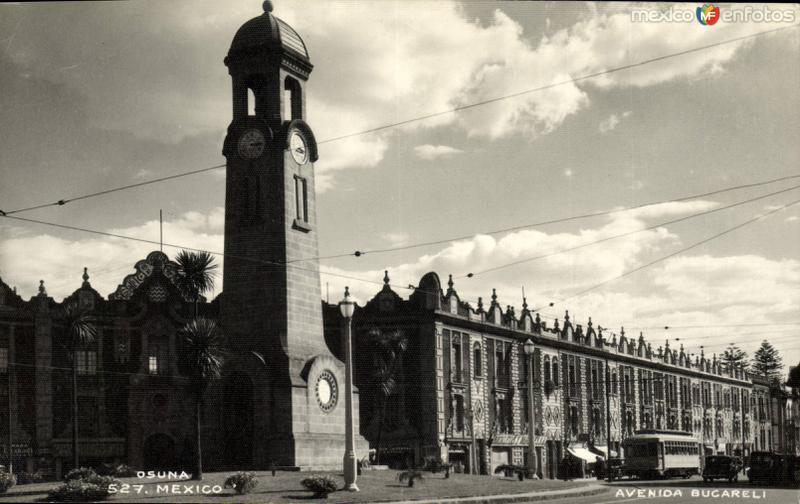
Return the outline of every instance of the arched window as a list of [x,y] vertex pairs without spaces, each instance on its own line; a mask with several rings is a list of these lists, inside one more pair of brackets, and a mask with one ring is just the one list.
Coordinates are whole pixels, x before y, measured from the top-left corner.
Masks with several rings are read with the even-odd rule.
[[475,343],[473,347],[473,360],[474,376],[478,377],[482,376],[482,357],[481,348],[479,343]]

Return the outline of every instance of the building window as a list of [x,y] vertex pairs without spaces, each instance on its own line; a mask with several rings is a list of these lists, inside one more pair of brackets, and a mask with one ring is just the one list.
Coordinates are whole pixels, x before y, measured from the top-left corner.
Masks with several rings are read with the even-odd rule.
[[83,436],[92,436],[98,434],[98,407],[97,398],[93,397],[82,397],[78,396],[78,412],[79,426],[78,424],[79,433]]
[[473,362],[474,372],[475,376],[478,377],[482,376],[481,348],[480,344],[476,343],[473,348],[473,356],[474,364]]
[[452,364],[453,382],[458,383],[462,383],[462,360],[461,334],[457,332],[452,332],[452,342],[451,346],[452,350]]
[[568,356],[568,381],[569,379],[568,387],[569,397],[577,397],[578,392],[577,383],[577,369],[576,358],[573,356]]
[[464,399],[462,395],[457,395],[456,397],[455,426],[456,430],[460,432],[464,432]]
[[558,359],[554,357],[552,361],[552,379],[556,387],[559,386],[560,380],[559,376]]
[[150,343],[148,357],[148,371],[150,375],[163,375],[167,374],[168,366],[168,348],[166,342],[155,342],[151,341]]
[[6,373],[8,370],[9,359],[8,348],[0,348],[0,373]]
[[97,355],[96,351],[90,350],[80,350],[76,352],[77,370],[77,375],[94,376],[97,372]]
[[308,212],[307,189],[307,182],[305,178],[295,176],[295,188],[296,210],[296,218],[300,221],[308,223]]
[[549,356],[545,356],[544,359],[544,379],[545,383],[552,380],[551,379],[550,358]]

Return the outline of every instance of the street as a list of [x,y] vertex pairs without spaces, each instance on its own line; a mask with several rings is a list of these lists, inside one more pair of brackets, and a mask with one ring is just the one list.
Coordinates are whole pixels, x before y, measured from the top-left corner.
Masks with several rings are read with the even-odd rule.
[[746,502],[755,501],[773,504],[800,504],[800,489],[784,485],[779,487],[754,486],[745,481],[734,483],[722,482],[704,483],[701,478],[695,477],[688,480],[673,479],[669,480],[639,481],[638,480],[615,482],[609,485],[609,492],[598,496],[591,496],[568,500],[572,504],[607,504],[645,500],[654,503],[706,503],[711,501],[720,502]]

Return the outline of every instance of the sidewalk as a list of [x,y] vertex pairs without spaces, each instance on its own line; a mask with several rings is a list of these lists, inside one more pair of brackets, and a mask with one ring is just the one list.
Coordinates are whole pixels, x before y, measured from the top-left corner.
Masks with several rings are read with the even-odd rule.
[[431,500],[426,499],[420,500],[395,501],[382,503],[385,504],[452,504],[456,503],[461,504],[501,504],[521,502],[543,501],[570,498],[583,497],[602,494],[610,491],[608,487],[600,484],[591,484],[586,486],[555,490],[549,490],[517,494],[508,494],[468,497],[442,498]]

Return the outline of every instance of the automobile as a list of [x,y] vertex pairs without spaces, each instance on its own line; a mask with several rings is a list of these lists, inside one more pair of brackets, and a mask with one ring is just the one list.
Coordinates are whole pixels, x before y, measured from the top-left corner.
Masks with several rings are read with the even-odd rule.
[[705,462],[702,475],[704,481],[713,481],[716,479],[726,479],[730,482],[734,482],[738,480],[738,475],[741,470],[743,465],[741,459],[737,457],[722,455],[705,456]]
[[750,454],[749,461],[748,479],[751,484],[758,484],[762,483],[771,484],[779,483],[783,478],[783,456],[780,454],[776,454],[769,452],[754,452]]
[[623,465],[623,459],[614,457],[608,459],[606,470],[608,471],[608,475],[612,481],[621,479],[623,475],[622,467]]

